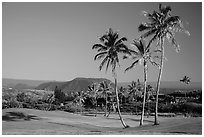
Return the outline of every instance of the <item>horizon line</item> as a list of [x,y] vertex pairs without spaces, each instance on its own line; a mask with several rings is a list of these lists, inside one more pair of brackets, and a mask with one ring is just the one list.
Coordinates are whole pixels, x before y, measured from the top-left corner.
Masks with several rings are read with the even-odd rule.
[[[21,78],[23,79],[19,78],[8,78],[2,77],[2,81],[4,79],[9,79],[20,80],[24,80],[39,81],[59,81],[57,82],[71,81],[77,78],[102,78],[110,80],[108,78],[100,77],[76,77],[70,80],[47,80],[33,79],[27,79]],[[130,81],[118,81],[118,83],[128,83],[133,81],[133,80]],[[181,82],[179,81],[170,81],[167,80],[163,81],[160,82]],[[202,81],[190,81],[193,82],[198,82],[202,83]],[[158,82],[156,81],[146,81],[149,82]],[[134,80],[134,82],[135,81],[137,80]],[[139,81],[142,82],[144,81]]]

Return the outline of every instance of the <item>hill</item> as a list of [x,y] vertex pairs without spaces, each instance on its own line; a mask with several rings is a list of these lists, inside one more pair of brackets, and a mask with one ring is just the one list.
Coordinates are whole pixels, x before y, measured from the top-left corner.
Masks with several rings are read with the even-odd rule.
[[43,80],[31,80],[19,79],[3,78],[2,79],[2,86],[4,87],[8,87],[20,89],[23,89],[32,88],[30,89],[34,88],[43,83],[47,82],[49,81]]
[[70,81],[62,82],[55,81],[57,82],[49,82],[41,84],[37,87],[36,88],[36,89],[43,90],[54,90],[56,86],[60,89],[65,93],[69,93],[73,91],[76,92],[82,91],[82,90],[86,91],[88,88],[88,86],[94,83],[99,83],[103,81],[107,81],[111,82],[110,80],[102,78],[76,78]]

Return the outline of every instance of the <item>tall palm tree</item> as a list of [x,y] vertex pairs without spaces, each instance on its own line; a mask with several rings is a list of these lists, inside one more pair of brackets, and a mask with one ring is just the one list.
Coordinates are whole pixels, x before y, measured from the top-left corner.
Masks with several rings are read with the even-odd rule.
[[148,45],[147,48],[150,47],[150,46],[153,41],[158,41],[158,46],[160,47],[161,53],[161,59],[160,63],[159,74],[157,82],[156,95],[155,114],[155,120],[154,124],[157,125],[159,124],[158,119],[158,98],[160,83],[162,74],[164,55],[164,40],[167,38],[169,40],[170,44],[174,46],[175,47],[177,52],[179,51],[179,46],[176,41],[175,38],[175,32],[184,32],[188,34],[189,34],[189,32],[185,30],[182,24],[181,18],[178,16],[172,16],[171,11],[171,7],[169,6],[164,6],[163,8],[161,4],[159,4],[159,11],[153,11],[152,15],[151,13],[144,12],[144,17],[145,15],[148,19],[150,21],[146,23],[142,23],[138,28],[139,31],[145,31],[145,33],[140,37],[145,38],[152,36]]
[[110,95],[110,90],[113,88],[109,85],[111,84],[106,81],[102,81],[99,86],[99,89],[98,90],[101,96],[103,96],[105,99],[105,104],[106,102],[105,109],[105,115],[103,116],[107,116],[107,105],[108,99],[107,101],[108,97],[109,93]]
[[[154,65],[157,64],[154,60],[152,56],[152,53],[151,53],[149,48],[146,45],[144,40],[142,39],[138,39],[133,41],[132,46],[134,46],[134,49],[129,51],[132,53],[130,57],[134,60],[134,61],[131,66],[130,66],[124,71],[127,71],[135,67],[137,64],[142,63],[143,63],[144,69],[144,91],[143,100],[142,113],[140,123],[140,125],[143,125],[144,113],[146,97],[147,78],[147,70],[148,66],[147,63],[149,62]],[[138,87],[141,91],[141,89],[142,88],[140,83],[138,80]],[[124,60],[125,59],[129,56],[124,56]]]
[[116,66],[119,65],[119,53],[128,54],[129,52],[128,47],[123,43],[128,40],[127,39],[126,37],[119,38],[119,36],[118,32],[112,32],[114,31],[110,28],[108,32],[101,37],[100,40],[102,44],[97,44],[93,45],[92,49],[97,49],[98,53],[99,54],[95,55],[94,60],[101,59],[103,58],[103,60],[100,65],[99,68],[100,72],[105,65],[106,63],[106,72],[111,65],[112,69],[112,73],[114,78],[115,84],[114,89],[116,94],[118,113],[122,124],[125,128],[129,127],[124,121],[121,115],[119,107],[119,103],[117,87],[117,81]]
[[95,117],[97,114],[97,107],[98,103],[97,105],[98,91],[98,85],[95,83],[91,84],[93,85],[88,86],[88,90],[87,91],[88,97],[92,99],[92,102],[95,106],[95,112],[96,110]]

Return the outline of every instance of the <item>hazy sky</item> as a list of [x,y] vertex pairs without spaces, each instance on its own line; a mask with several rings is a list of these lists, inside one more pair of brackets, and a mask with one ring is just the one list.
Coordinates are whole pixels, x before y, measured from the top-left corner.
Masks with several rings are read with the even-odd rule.
[[[3,34],[2,41],[2,78],[9,78],[30,79],[41,80],[60,80],[58,81],[71,80],[77,77],[104,77],[113,80],[110,70],[105,74],[105,70],[99,71],[98,67],[101,61],[94,61],[93,59],[97,52],[91,49],[92,45],[99,42],[99,38],[111,27],[115,30],[119,31],[119,35],[127,37],[128,39],[127,45],[130,45],[133,39],[138,38],[142,33],[138,33],[138,27],[140,23],[148,21],[142,14],[142,10],[150,12],[158,9],[158,3],[142,3],[135,2],[133,3],[3,3],[2,10],[2,30]],[[165,52],[168,61],[165,61],[163,70],[162,81],[179,81],[185,75],[191,77],[193,81],[202,81],[202,2],[198,3],[163,3],[172,7],[172,14],[181,16],[185,27],[191,32],[191,37],[179,32],[176,36],[177,41],[180,45],[181,49],[181,53],[176,53],[174,49],[170,44],[166,43]],[[132,61],[127,61],[121,60],[121,67],[117,68],[118,78],[118,82],[136,80],[139,78],[143,81],[143,66],[138,66],[134,69],[124,73],[124,69],[130,65]],[[148,81],[157,81],[158,69],[151,66],[148,71]]]

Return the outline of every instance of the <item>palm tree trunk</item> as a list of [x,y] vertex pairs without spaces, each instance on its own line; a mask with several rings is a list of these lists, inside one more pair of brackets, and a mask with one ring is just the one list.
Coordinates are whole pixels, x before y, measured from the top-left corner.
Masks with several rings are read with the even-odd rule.
[[135,102],[136,100],[136,115],[138,115],[137,106],[137,96]]
[[96,104],[96,108],[95,109],[96,113],[95,114],[95,118],[97,115],[97,98],[95,98]]
[[82,103],[80,98],[80,107],[81,105],[80,110],[80,114],[82,114]]
[[144,117],[145,105],[146,97],[146,93],[147,79],[147,65],[145,60],[144,63],[144,91],[143,104],[141,118],[140,122],[140,126],[144,125],[143,124]]
[[117,88],[117,78],[115,77],[117,77],[115,73],[113,72],[114,73],[115,85],[115,89],[117,104],[118,114],[122,124],[124,127],[124,128],[128,128],[130,126],[126,125],[126,124],[123,119],[121,115],[120,109],[119,106],[119,100]]
[[107,90],[106,92],[106,102],[105,113],[105,117],[107,114]]
[[157,84],[156,96],[155,111],[155,118],[154,125],[159,125],[158,118],[158,98],[160,85],[162,73],[163,65],[164,51],[163,38],[160,37],[160,42],[162,54],[161,52],[161,59],[159,73]]

